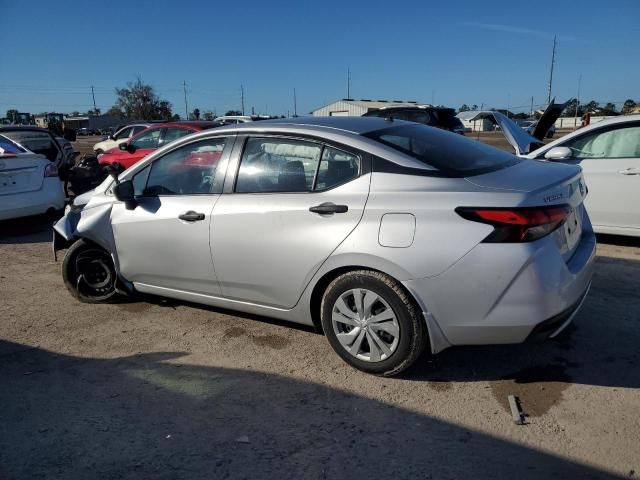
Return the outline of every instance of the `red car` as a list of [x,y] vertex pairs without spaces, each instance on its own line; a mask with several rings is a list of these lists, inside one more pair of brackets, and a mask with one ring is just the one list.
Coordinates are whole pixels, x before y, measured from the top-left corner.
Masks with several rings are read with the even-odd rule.
[[199,131],[216,127],[222,125],[218,122],[212,121],[186,121],[182,122],[174,122],[154,125],[134,136],[128,142],[120,144],[119,147],[111,149],[98,156],[98,161],[101,166],[105,166],[119,164],[124,168],[128,168],[156,149],[183,136]]

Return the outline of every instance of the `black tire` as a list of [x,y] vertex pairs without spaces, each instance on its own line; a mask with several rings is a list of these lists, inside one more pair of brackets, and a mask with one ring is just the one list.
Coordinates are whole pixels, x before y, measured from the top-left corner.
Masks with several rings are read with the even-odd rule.
[[[368,270],[360,270],[346,273],[338,277],[329,284],[324,294],[321,304],[321,320],[324,331],[332,347],[338,355],[350,365],[362,371],[372,374],[383,376],[393,376],[410,367],[422,353],[428,342],[428,337],[424,320],[414,301],[399,283],[392,278],[382,273]],[[356,288],[370,291],[382,299],[393,312],[399,328],[399,333],[395,350],[385,358],[375,361],[364,360],[347,351],[347,347],[343,346],[337,336],[332,317],[334,307],[339,298],[343,298]],[[359,355],[366,355],[365,351],[370,337],[366,336],[362,343],[362,351]],[[381,333],[385,335],[383,331],[377,330],[378,340]],[[357,315],[353,308],[351,313]],[[369,352],[369,360],[373,356]],[[372,313],[375,306],[371,306]],[[380,303],[383,308],[389,310]]]
[[84,303],[114,303],[123,299],[122,295],[117,292],[116,287],[117,278],[111,255],[101,247],[91,242],[81,239],[73,244],[67,251],[62,264],[62,272],[65,285],[73,296]]

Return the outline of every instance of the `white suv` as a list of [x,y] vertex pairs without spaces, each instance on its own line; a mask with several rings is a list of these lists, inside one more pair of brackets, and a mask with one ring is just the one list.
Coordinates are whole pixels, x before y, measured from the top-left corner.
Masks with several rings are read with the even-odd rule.
[[125,126],[116,132],[100,142],[97,143],[92,147],[96,155],[100,154],[110,149],[118,147],[121,143],[125,143],[133,136],[149,127],[150,124],[146,123],[138,123]]

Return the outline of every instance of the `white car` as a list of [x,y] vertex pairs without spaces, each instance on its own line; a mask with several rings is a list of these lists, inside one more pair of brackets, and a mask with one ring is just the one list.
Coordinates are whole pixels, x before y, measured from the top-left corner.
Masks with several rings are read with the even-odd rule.
[[0,134],[0,220],[12,219],[27,216],[53,212],[63,209],[65,198],[56,163],[39,154],[34,153]]
[[528,134],[505,116],[495,112],[496,119],[501,126],[507,138],[521,156],[532,159],[566,163],[581,166],[589,193],[585,201],[595,232],[600,233],[631,236],[640,236],[640,115],[626,115],[605,120],[577,130],[548,144],[541,146],[541,142]]
[[138,123],[136,124],[128,125],[120,129],[112,135],[94,145],[93,149],[96,155],[100,154],[108,150],[118,147],[121,143],[125,143],[133,136],[149,127],[151,125],[147,123]]

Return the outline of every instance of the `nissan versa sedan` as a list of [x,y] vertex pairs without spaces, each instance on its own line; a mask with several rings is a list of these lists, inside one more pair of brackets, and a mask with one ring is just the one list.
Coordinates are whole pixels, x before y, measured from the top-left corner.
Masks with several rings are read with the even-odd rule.
[[596,242],[583,202],[586,192],[580,167],[522,159],[453,133],[414,123],[380,118],[314,117],[241,124],[195,133],[162,147],[114,179],[109,178],[94,191],[79,197],[55,227],[54,250],[68,247],[62,267],[65,284],[76,298],[85,302],[110,302],[141,292],[263,315],[317,327],[326,335],[333,350],[350,365],[375,375],[394,375],[411,365],[426,348],[434,354],[452,345],[520,343],[530,338],[554,337],[569,323],[581,305],[590,286]]

